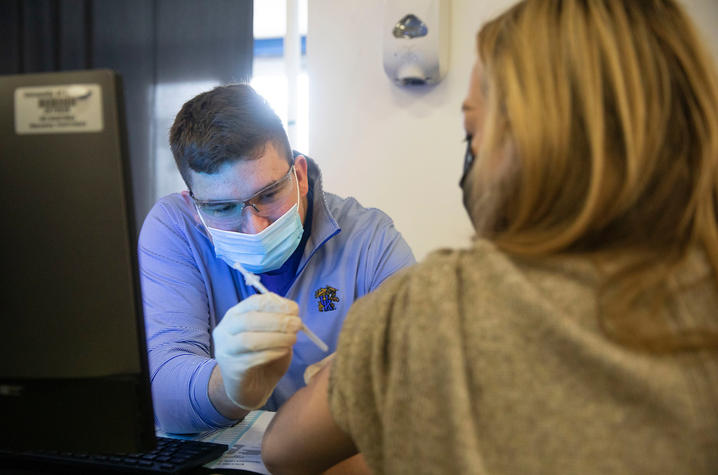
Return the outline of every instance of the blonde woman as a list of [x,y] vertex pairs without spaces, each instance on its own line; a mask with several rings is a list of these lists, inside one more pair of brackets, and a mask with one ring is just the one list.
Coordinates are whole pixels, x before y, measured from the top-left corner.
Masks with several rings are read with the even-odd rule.
[[316,472],[359,450],[374,473],[457,473],[704,474],[718,472],[718,86],[715,70],[684,11],[672,0],[525,0],[484,26],[478,36],[479,57],[463,107],[468,144],[463,185],[464,201],[478,234],[472,250],[438,251],[422,263],[389,279],[378,291],[356,302],[345,324],[334,362],[282,408],[265,437],[263,457],[276,473]]

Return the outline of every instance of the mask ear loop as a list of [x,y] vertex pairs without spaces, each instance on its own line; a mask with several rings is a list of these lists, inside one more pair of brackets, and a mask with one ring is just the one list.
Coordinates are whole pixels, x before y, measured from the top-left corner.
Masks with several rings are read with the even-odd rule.
[[297,186],[297,211],[299,211],[300,198],[300,194],[298,178],[296,172],[296,167],[293,166],[293,171],[295,178],[295,179]]

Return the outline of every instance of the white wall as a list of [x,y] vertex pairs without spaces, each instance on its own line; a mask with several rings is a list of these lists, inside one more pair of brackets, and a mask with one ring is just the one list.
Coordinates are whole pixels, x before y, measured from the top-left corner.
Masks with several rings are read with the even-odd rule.
[[[309,145],[313,156],[322,167],[326,190],[345,196],[355,196],[364,206],[378,207],[389,214],[419,259],[438,247],[457,247],[469,245],[472,229],[462,205],[459,184],[464,149],[460,107],[467,89],[469,75],[475,56],[475,35],[481,24],[514,3],[514,0],[451,0],[451,54],[449,71],[445,79],[435,87],[401,88],[393,85],[385,75],[382,66],[382,33],[384,0],[310,0],[308,10],[308,66],[310,79],[309,118]],[[718,57],[718,0],[687,0],[685,3],[710,41],[713,53]]]
[[691,15],[699,28],[703,38],[707,43],[715,59],[718,60],[718,0],[681,0],[684,6]]

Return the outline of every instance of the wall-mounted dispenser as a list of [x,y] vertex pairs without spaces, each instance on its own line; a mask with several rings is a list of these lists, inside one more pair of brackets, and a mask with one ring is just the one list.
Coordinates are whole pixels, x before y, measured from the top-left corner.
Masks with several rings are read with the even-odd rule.
[[447,73],[449,58],[449,32],[450,0],[386,0],[384,11],[383,46],[383,66],[388,77],[398,85],[411,85],[434,84],[440,81]]

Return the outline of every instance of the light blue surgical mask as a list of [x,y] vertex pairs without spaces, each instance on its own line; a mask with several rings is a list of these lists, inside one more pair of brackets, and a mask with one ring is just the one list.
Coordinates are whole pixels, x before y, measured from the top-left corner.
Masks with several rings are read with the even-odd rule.
[[[236,263],[240,263],[246,270],[258,274],[278,269],[283,265],[296,249],[300,242],[303,234],[303,228],[299,212],[299,188],[295,170],[294,175],[297,186],[297,203],[279,218],[259,233],[251,234],[223,230],[205,226],[211,236],[216,255],[234,268]],[[202,215],[198,213],[203,222]]]

